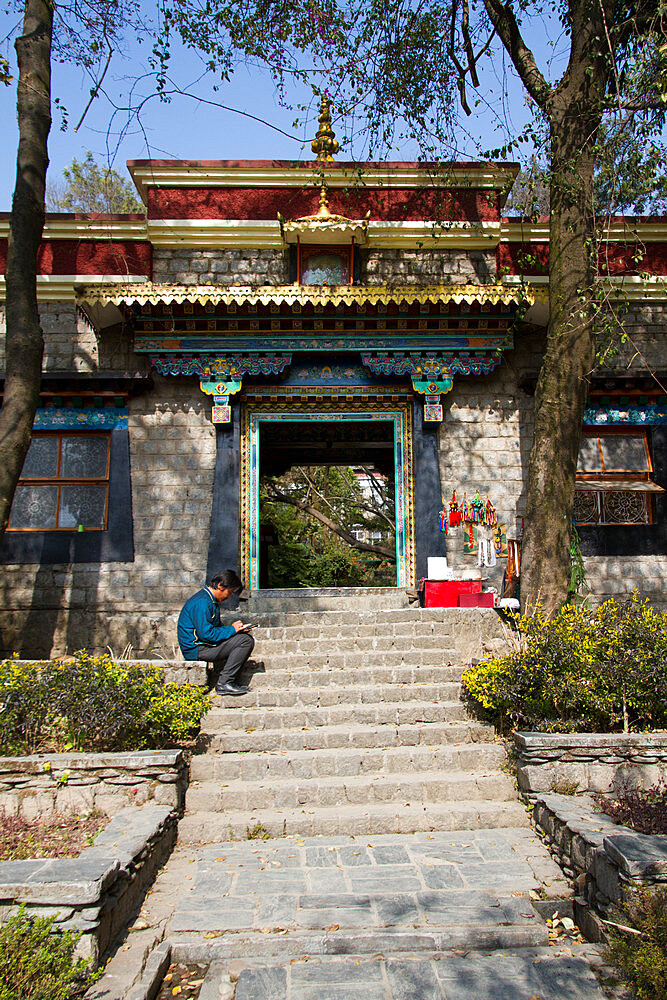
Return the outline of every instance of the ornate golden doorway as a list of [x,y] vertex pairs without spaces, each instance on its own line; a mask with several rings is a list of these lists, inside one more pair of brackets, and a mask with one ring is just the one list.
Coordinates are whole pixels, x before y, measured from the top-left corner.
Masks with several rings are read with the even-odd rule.
[[[348,404],[340,401],[328,403],[247,403],[242,406],[240,487],[240,566],[241,576],[252,590],[259,586],[259,489],[260,467],[260,426],[264,422],[299,424],[309,424],[313,421],[331,423],[375,421],[390,422],[393,426],[393,447],[396,519],[396,587],[412,586],[415,582],[413,448],[412,407],[409,403],[387,402]],[[299,430],[295,426],[295,438]]]

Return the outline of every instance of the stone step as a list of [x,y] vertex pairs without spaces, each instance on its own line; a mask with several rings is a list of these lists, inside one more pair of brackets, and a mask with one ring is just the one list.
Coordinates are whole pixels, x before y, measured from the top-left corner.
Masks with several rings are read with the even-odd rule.
[[443,645],[445,639],[451,639],[452,629],[450,624],[437,621],[415,622],[388,622],[384,621],[361,623],[355,617],[350,623],[327,625],[316,623],[310,626],[296,626],[275,628],[258,626],[254,633],[257,640],[272,646],[288,644],[288,651],[294,651],[298,648],[315,651],[324,640],[330,643],[343,643],[349,647],[353,644],[365,649],[381,642],[406,642],[410,640],[424,640],[431,644],[422,648],[431,648],[435,642]]
[[302,780],[333,776],[377,775],[410,772],[418,773],[436,770],[442,772],[462,770],[479,772],[501,767],[506,759],[504,748],[495,742],[452,746],[399,746],[368,748],[353,746],[330,749],[303,749],[294,751],[232,752],[214,755],[197,755],[192,758],[190,766],[190,781],[215,781],[232,780],[255,781],[289,777]]
[[446,702],[410,701],[385,704],[346,703],[319,707],[315,706],[286,708],[247,708],[242,705],[243,697],[231,699],[235,706],[211,710],[202,721],[202,733],[210,734],[232,730],[263,729],[291,729],[342,724],[346,722],[351,725],[376,724],[414,724],[420,722],[466,721],[468,717],[465,706],[459,701]]
[[[494,740],[493,727],[473,721],[442,721],[426,723],[404,723],[398,727],[395,722],[384,724],[358,724],[352,719],[336,725],[321,726],[311,729],[285,730],[281,728],[265,729],[235,730],[230,727],[227,732],[218,733],[211,730],[205,738],[209,756],[234,752],[255,752],[278,751],[287,752],[345,748],[352,748],[358,752],[363,748],[386,748],[396,746],[431,746],[459,744],[487,745]],[[203,720],[204,727],[210,715]]]
[[465,630],[474,639],[483,634],[504,635],[502,623],[494,609],[428,608],[411,607],[398,610],[382,610],[367,608],[354,610],[278,611],[252,613],[252,609],[244,601],[237,611],[223,610],[225,615],[257,621],[262,628],[313,628],[310,638],[319,635],[319,629],[336,626],[351,634],[354,626],[390,627],[403,623],[418,623],[423,630],[432,623],[439,623],[448,626],[454,634]]
[[526,809],[517,801],[470,801],[461,802],[418,804],[375,803],[368,805],[349,805],[343,810],[339,807],[315,809],[304,808],[245,812],[234,808],[229,814],[210,811],[188,812],[180,822],[178,834],[180,844],[207,844],[228,840],[245,840],[258,823],[271,837],[298,836],[368,836],[386,833],[408,833],[420,831],[472,830],[530,826]]
[[[364,671],[359,670],[359,683],[348,686],[332,685],[316,688],[289,688],[261,683],[252,685],[251,689],[243,698],[243,708],[254,707],[268,708],[325,707],[341,704],[352,705],[385,705],[413,701],[417,698],[438,703],[454,701],[460,697],[461,685],[456,683],[429,684],[421,682],[414,684],[401,684],[369,685]],[[217,696],[214,703],[229,708],[236,707],[240,699],[236,696]]]
[[257,812],[262,810],[339,807],[344,811],[351,805],[430,803],[466,802],[470,800],[505,801],[515,798],[515,784],[510,777],[496,770],[485,771],[442,771],[432,770],[420,773],[400,773],[320,776],[315,779],[275,778],[265,783],[261,781],[231,780],[225,783],[210,780],[190,785],[187,792],[187,808],[196,811],[223,812],[238,809]]
[[590,959],[600,966],[599,946],[575,944],[549,947],[524,945],[518,948],[506,942],[495,951],[487,938],[473,934],[458,940],[460,947],[450,951],[418,946],[416,941],[406,941],[414,950],[398,951],[391,950],[402,941],[398,936],[386,940],[391,947],[378,947],[373,955],[355,949],[349,955],[336,946],[336,933],[329,933],[326,938],[330,953],[322,954],[326,948],[321,940],[314,945],[320,951],[304,950],[302,955],[260,958],[252,954],[231,963],[234,956],[219,955],[217,939],[209,949],[193,936],[179,935],[174,942],[173,959],[180,962],[211,961],[199,1000],[219,1000],[232,970],[236,979],[235,1000],[396,1000],[515,1000],[538,997],[545,1000],[605,1000],[606,994],[595,975]]
[[403,647],[397,646],[384,650],[353,649],[348,646],[342,650],[330,648],[327,643],[322,643],[318,651],[304,653],[297,648],[290,652],[267,653],[258,641],[254,654],[255,659],[264,661],[267,672],[276,669],[322,669],[328,667],[332,669],[357,668],[372,670],[382,666],[396,667],[421,665],[430,666],[457,665],[460,671],[463,665],[456,651],[445,647],[427,650],[417,649],[408,644]]
[[[293,931],[288,934],[281,928],[274,934],[236,932],[211,935],[208,940],[197,932],[173,930],[170,940],[172,947],[172,961],[187,963],[203,963],[262,955],[265,960],[270,957],[298,960],[304,956],[343,955],[386,955],[431,954],[454,950],[461,952],[495,949],[507,950],[539,947],[548,945],[548,932],[545,924],[538,917],[521,925],[489,919],[475,919],[474,911],[469,911],[470,923],[461,922],[460,914],[452,915],[451,922],[436,924],[417,930],[401,927],[385,927],[380,930],[356,927],[344,929],[339,923],[337,930]],[[352,993],[339,982],[331,992],[317,986],[317,992],[298,993],[298,1000],[362,1000],[369,995],[367,985]],[[400,1000],[435,1000],[440,994],[414,992],[414,979],[410,984],[412,991],[399,994]],[[252,1000],[283,1000],[285,993],[262,993],[241,993]],[[332,901],[332,908],[326,911],[328,920],[341,911]],[[596,994],[582,994],[576,1000],[593,999]],[[383,1000],[388,995],[384,991],[373,995]],[[554,1000],[561,1000],[561,995],[552,995]],[[480,1000],[480,994],[474,993],[474,1000]]]
[[412,665],[392,666],[374,666],[370,672],[367,667],[359,665],[345,668],[331,667],[310,668],[297,664],[290,668],[277,669],[272,666],[267,670],[263,670],[253,661],[249,661],[249,667],[241,674],[245,682],[251,684],[254,688],[283,690],[287,688],[303,689],[363,683],[368,684],[404,684],[459,683],[461,676],[461,667],[452,665],[421,666],[417,660]]
[[357,608],[361,610],[372,608],[383,610],[407,608],[409,603],[405,588],[389,587],[376,587],[374,588],[294,588],[253,590],[245,603],[250,609],[267,612],[274,611],[296,610],[329,611],[336,609],[349,610]]

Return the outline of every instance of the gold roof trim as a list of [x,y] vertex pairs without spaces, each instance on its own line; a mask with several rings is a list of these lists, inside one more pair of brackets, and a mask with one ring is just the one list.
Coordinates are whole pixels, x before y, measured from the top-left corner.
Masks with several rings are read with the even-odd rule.
[[501,285],[445,284],[422,286],[307,286],[299,285],[251,287],[247,286],[192,286],[144,283],[111,286],[100,284],[81,285],[76,288],[77,301],[88,303],[111,303],[115,305],[152,304],[168,303],[259,304],[340,305],[406,303],[428,303],[453,302],[457,304],[474,302],[509,305],[524,302],[532,305],[533,295],[522,290]]

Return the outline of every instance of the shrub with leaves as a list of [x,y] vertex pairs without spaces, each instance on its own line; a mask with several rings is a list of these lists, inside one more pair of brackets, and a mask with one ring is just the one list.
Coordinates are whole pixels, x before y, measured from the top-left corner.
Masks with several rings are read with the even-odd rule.
[[31,917],[22,910],[0,928],[0,1000],[75,1000],[83,995],[91,984],[100,974],[93,971],[89,960],[74,959],[74,953],[80,934],[70,931],[52,934],[53,918]]
[[663,1000],[667,995],[667,888],[636,891],[626,904],[625,909],[628,921],[639,933],[615,932],[609,933],[609,943],[604,956],[619,969],[622,979],[635,993],[639,1000]]
[[0,663],[0,753],[28,753],[46,750],[117,750],[161,747],[170,742],[184,739],[194,734],[210,705],[205,691],[193,685],[166,684],[162,668],[135,665],[127,661],[117,662],[107,655],[97,656],[81,651],[69,659],[44,662],[36,667],[10,660]]
[[547,731],[624,731],[660,728],[667,725],[667,615],[658,612],[635,592],[627,603],[621,605],[612,599],[594,611],[566,604],[553,618],[547,618],[539,605],[532,616],[512,615],[517,641],[517,650],[505,656],[492,656],[468,668],[463,675],[464,690],[502,730],[509,727]]
[[593,796],[599,808],[617,822],[643,834],[654,835],[667,835],[667,782],[661,782],[647,789],[623,789],[614,799],[598,794]]

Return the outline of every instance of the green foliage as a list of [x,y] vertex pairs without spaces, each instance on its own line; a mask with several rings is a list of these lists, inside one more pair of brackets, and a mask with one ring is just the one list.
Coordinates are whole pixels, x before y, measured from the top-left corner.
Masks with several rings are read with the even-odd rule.
[[667,995],[667,889],[663,888],[636,891],[626,905],[625,910],[632,925],[639,931],[639,935],[615,932],[609,933],[609,943],[604,953],[606,959],[618,967],[624,982],[632,988],[639,1000],[663,1000]]
[[53,918],[29,917],[23,908],[0,929],[0,1000],[73,1000],[83,996],[90,985],[98,978],[100,973],[93,971],[89,960],[74,959],[74,953],[80,934],[72,931],[52,933]]
[[254,827],[246,827],[246,838],[249,840],[266,840],[270,839],[270,833],[261,821],[257,821]]
[[210,703],[203,689],[192,685],[166,684],[161,667],[136,666],[126,661],[116,662],[107,655],[95,656],[81,650],[70,659],[43,662],[36,667],[13,660],[0,661],[0,751],[4,753],[29,753],[45,749],[62,750],[116,750],[160,747],[170,742],[188,738],[197,728]]
[[[594,202],[596,211],[603,218],[608,214],[632,213],[639,214],[648,213],[659,214],[667,210],[667,173],[665,166],[667,151],[658,137],[644,136],[640,127],[637,133],[620,130],[615,133],[603,126],[598,137],[594,189]],[[533,220],[550,214],[550,172],[546,162],[533,155],[526,167],[519,172],[509,194],[504,211],[507,215],[518,214]]]
[[[368,488],[363,491],[352,467],[299,466],[280,477],[268,477],[262,481],[260,493],[262,522],[273,527],[277,536],[277,543],[269,547],[268,563],[269,587],[391,586],[395,584],[394,523],[393,483],[386,482],[368,470]],[[365,537],[380,534],[380,541],[370,543],[373,551],[363,550],[354,534],[360,529]],[[326,517],[326,523],[319,519],[317,513]]]
[[571,526],[570,543],[570,578],[567,596],[569,601],[575,603],[585,600],[585,593],[590,590],[586,580],[586,572],[585,565],[581,551],[578,533],[574,524]]
[[532,616],[513,615],[513,621],[519,640],[519,649],[505,656],[492,656],[468,668],[463,675],[464,690],[502,729],[508,727],[549,731],[624,731],[666,727],[667,723],[667,614],[660,614],[635,592],[626,604],[620,605],[612,598],[594,612],[567,604],[549,620],[539,605]]
[[85,159],[81,162],[74,158],[70,166],[63,169],[64,185],[63,190],[59,191],[57,185],[49,187],[48,196],[48,208],[53,211],[73,211],[93,213],[142,213],[146,210],[143,205],[137,198],[132,184],[120,176],[118,172],[112,168],[98,165],[91,151],[87,151]]

